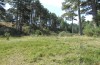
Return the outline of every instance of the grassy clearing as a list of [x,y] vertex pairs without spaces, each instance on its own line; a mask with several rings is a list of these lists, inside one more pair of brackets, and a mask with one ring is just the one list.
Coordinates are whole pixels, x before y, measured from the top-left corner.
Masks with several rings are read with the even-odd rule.
[[76,36],[70,37],[56,37],[52,36],[46,37],[47,36],[43,37],[27,37],[13,38],[13,37],[8,41],[4,38],[0,38],[0,65],[100,65],[100,38],[83,37]]

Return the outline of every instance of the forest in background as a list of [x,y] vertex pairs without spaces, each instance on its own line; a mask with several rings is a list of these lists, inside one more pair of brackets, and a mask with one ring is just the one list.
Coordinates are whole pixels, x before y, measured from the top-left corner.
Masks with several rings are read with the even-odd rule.
[[[99,0],[82,0],[65,0],[62,4],[62,10],[65,10],[65,13],[60,17],[58,16],[54,13],[49,12],[47,8],[44,8],[44,7],[40,2],[39,0],[1,0],[0,3],[0,31],[0,35],[9,35],[13,36],[28,35],[34,34],[39,35],[58,35],[56,34],[63,35],[69,35],[76,34],[92,36],[99,36],[100,34],[100,18],[99,20],[100,14],[100,10],[99,12],[100,7]],[[85,19],[85,15],[92,15],[93,17],[93,21],[86,21]],[[12,7],[7,10],[5,10],[2,6],[6,4],[7,3],[9,3],[11,6]],[[79,24],[74,24],[74,21],[76,16],[78,16],[79,19],[77,21],[79,20]],[[68,21],[72,21],[71,25],[70,23],[69,25]],[[77,12],[79,13],[76,13]]]

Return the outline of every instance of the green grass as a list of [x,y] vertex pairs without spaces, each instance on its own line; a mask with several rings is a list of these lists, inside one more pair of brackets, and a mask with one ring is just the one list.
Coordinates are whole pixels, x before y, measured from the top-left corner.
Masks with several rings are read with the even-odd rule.
[[100,38],[96,38],[86,37],[82,36],[84,37],[77,36],[69,37],[56,37],[52,36],[46,37],[47,36],[43,37],[39,36],[40,37],[32,37],[27,36],[25,37],[16,37],[18,38],[11,37],[9,41],[6,40],[6,38],[0,38],[0,65],[100,65]]

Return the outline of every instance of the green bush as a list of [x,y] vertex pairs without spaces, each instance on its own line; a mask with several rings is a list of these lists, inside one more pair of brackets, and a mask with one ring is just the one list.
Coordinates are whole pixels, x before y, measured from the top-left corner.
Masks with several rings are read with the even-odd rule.
[[63,31],[59,33],[59,36],[72,36],[72,34],[68,32]]
[[90,36],[100,36],[100,27],[94,28],[93,26],[89,25],[87,25],[84,29],[83,31],[85,35]]
[[35,33],[37,35],[42,35],[42,32],[40,30],[36,30]]
[[27,34],[31,33],[30,32],[30,26],[23,26],[23,32]]
[[94,29],[93,31],[94,28],[89,25],[88,25],[84,28],[83,33],[88,36],[93,36],[93,35],[94,31],[93,33]]
[[5,34],[4,34],[7,40],[9,40],[10,34],[9,32],[5,32]]
[[100,27],[98,27],[94,29],[93,37],[94,36],[100,36]]
[[49,29],[45,29],[44,27],[43,31],[42,31],[44,35],[50,35],[50,30]]
[[58,36],[56,35],[58,34],[52,31],[50,31],[50,35],[54,36]]

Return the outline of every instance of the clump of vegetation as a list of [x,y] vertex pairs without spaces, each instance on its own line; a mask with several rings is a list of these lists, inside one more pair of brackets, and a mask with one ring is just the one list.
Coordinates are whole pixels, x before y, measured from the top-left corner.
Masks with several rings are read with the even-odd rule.
[[27,34],[31,33],[30,32],[30,26],[24,26],[23,28],[23,32]]
[[94,28],[94,27],[88,24],[84,29],[83,31],[85,35],[90,36],[100,36],[100,28],[98,27]]
[[94,36],[100,36],[100,27],[98,27],[94,29]]
[[50,35],[53,36],[57,36],[58,34],[56,32],[52,31],[50,31]]
[[90,25],[88,25],[90,24],[86,25],[83,31],[85,35],[89,36],[93,36],[93,30],[94,28]]
[[9,32],[5,32],[5,36],[7,40],[9,40],[10,34]]
[[63,31],[59,33],[59,36],[72,36],[72,34],[68,32],[64,31]]
[[35,33],[35,35],[42,35],[42,32],[40,30],[36,30]]

